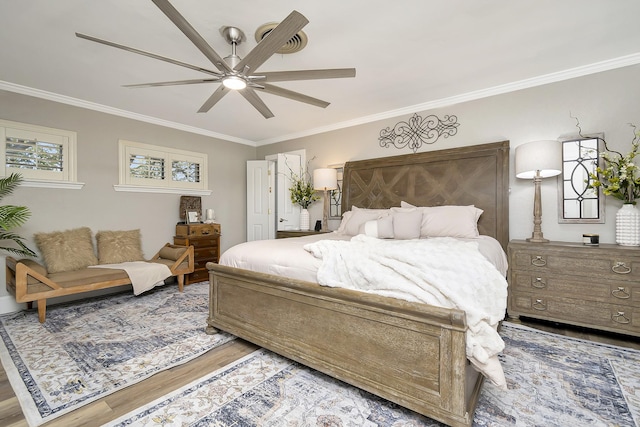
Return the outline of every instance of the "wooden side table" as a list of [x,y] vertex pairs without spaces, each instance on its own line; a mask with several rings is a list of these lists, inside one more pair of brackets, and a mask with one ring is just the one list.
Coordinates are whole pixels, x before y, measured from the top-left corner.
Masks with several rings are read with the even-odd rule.
[[185,276],[185,285],[206,281],[210,278],[206,266],[206,262],[211,262],[218,263],[220,254],[220,246],[221,226],[218,222],[211,224],[178,224],[176,227],[176,236],[174,236],[174,244],[187,246],[191,245],[194,246],[194,272]]
[[560,242],[532,243],[515,239],[508,244],[509,267],[508,280],[509,284],[508,311],[509,318],[528,317],[554,321],[613,332],[640,336],[640,247],[623,246],[611,244],[601,244],[597,246],[586,246],[579,243]]

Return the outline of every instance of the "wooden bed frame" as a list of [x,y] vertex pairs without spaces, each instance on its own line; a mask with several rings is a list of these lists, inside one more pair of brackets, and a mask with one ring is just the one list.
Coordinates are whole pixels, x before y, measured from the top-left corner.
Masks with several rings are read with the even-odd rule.
[[[472,368],[465,356],[465,332],[467,328],[463,311],[392,299],[345,289],[325,287],[312,283],[209,263],[210,279],[210,306],[207,333],[215,333],[217,329],[223,330],[336,378],[451,426],[470,426],[484,377]],[[480,233],[495,237],[505,249],[508,242],[508,190],[509,142],[496,143],[383,158],[350,162],[345,165],[343,187],[343,213],[353,205],[364,208],[385,208],[399,205],[401,200],[420,206],[447,205],[474,205],[484,210],[479,222]]]

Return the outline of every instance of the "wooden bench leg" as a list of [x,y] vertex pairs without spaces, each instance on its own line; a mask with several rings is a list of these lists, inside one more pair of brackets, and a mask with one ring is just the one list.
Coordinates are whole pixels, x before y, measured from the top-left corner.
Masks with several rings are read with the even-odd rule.
[[40,324],[45,322],[46,312],[46,299],[36,301],[38,302],[38,316]]
[[181,274],[177,276],[178,282],[179,292],[183,292],[184,286],[184,281],[185,275],[183,274]]

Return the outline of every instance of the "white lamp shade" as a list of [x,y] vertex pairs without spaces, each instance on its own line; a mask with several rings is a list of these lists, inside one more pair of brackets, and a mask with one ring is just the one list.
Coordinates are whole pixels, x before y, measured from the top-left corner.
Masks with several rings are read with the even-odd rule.
[[515,169],[517,178],[528,179],[533,179],[538,171],[541,178],[552,177],[561,174],[562,158],[562,147],[560,142],[556,140],[546,140],[544,141],[536,141],[530,142],[517,146],[515,152]]
[[313,179],[314,189],[319,190],[333,190],[337,189],[337,169],[329,168],[321,168],[313,170]]

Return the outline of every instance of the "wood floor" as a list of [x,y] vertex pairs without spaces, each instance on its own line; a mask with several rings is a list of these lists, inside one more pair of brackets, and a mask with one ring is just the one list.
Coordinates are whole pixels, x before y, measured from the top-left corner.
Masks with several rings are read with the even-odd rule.
[[[161,372],[146,380],[126,388],[42,425],[48,427],[99,426],[123,415],[178,388],[255,350],[256,346],[241,340],[235,340],[211,351],[183,365]],[[572,337],[632,348],[640,350],[640,339],[620,335],[600,334],[594,331],[569,327],[552,323],[537,322],[522,319],[522,324],[542,330]],[[0,367],[0,425],[8,427],[28,427],[16,397],[8,381],[4,369]]]

